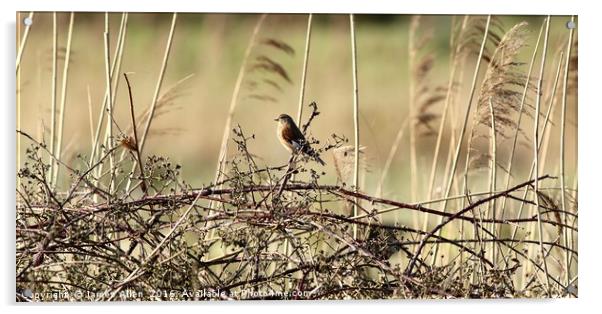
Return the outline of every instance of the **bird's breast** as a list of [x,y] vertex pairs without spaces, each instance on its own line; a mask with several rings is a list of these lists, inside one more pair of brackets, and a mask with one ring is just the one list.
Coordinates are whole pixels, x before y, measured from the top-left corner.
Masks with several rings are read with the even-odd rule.
[[277,132],[277,136],[282,145],[290,152],[292,153],[293,150],[291,144],[283,135],[286,131],[285,129],[285,125],[282,123],[278,123]]

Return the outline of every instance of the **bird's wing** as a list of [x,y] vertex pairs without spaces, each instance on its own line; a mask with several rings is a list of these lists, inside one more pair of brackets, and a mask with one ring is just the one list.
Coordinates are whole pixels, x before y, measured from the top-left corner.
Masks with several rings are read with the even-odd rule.
[[293,124],[292,127],[291,127],[294,138],[301,143],[306,143],[305,137],[304,136],[297,126]]
[[282,135],[283,138],[292,145],[295,150],[302,150],[307,144],[307,143],[303,135],[299,129],[294,125],[287,127],[283,130]]
[[293,124],[289,127],[285,129],[282,133],[283,138],[289,143],[290,143],[292,147],[295,151],[299,151],[312,157],[318,162],[323,165],[325,165],[325,163],[311,147],[300,130],[299,130],[297,126]]

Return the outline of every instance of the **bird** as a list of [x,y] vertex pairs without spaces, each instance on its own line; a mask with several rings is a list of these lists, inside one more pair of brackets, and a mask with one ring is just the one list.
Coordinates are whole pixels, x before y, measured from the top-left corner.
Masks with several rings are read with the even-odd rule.
[[299,129],[292,118],[286,114],[281,114],[274,120],[278,122],[277,131],[277,137],[285,148],[291,153],[300,152],[310,157],[323,166],[326,164],[319,156],[317,152],[312,148],[310,146],[303,134]]

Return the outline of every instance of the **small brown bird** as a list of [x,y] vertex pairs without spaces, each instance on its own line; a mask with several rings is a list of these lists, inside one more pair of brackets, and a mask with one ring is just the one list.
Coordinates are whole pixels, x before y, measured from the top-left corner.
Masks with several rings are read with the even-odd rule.
[[286,114],[282,114],[274,121],[278,121],[277,134],[278,138],[285,148],[291,153],[300,151],[300,152],[309,156],[321,165],[325,165],[325,163],[319,156],[315,150],[311,148],[304,136],[290,116]]

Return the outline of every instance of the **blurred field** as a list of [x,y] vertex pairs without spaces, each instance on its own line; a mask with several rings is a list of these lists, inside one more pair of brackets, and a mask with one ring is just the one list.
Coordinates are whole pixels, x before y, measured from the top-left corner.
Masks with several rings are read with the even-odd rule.
[[[167,68],[163,91],[191,73],[195,75],[183,85],[174,103],[177,108],[154,121],[145,154],[163,155],[184,166],[183,177],[194,186],[213,180],[222,133],[235,80],[252,30],[259,15],[183,14],[178,18],[173,45]],[[402,121],[408,116],[408,32],[409,16],[357,16],[357,32],[361,143],[366,146],[368,173],[365,188],[369,193],[380,176],[380,172]],[[347,15],[316,15],[314,22],[307,80],[306,104],[315,99],[322,113],[311,128],[311,132],[317,139],[326,140],[333,132],[353,140],[352,88],[350,43]],[[260,33],[260,38],[275,38],[284,41],[296,50],[294,56],[260,45],[254,50],[253,55],[268,54],[283,65],[291,76],[292,84],[283,83],[281,92],[265,84],[257,87],[275,98],[275,102],[251,99],[248,84],[243,87],[233,122],[257,136],[250,149],[270,165],[286,163],[288,154],[276,140],[274,118],[281,113],[296,115],[306,27],[306,15],[269,15]],[[95,123],[105,93],[103,38],[104,14],[79,14],[75,15],[72,53],[66,102],[65,157],[90,151],[90,133],[87,90],[89,87]],[[37,13],[21,64],[21,129],[42,139],[42,127],[49,128],[51,82],[52,18],[49,13]],[[130,14],[121,72],[130,72],[137,112],[142,112],[150,103],[156,82],[171,18],[171,14]],[[436,57],[432,85],[446,85],[448,74],[450,16],[434,16],[425,18],[423,23],[432,25],[434,36],[427,49],[433,51]],[[394,162],[383,194],[401,199],[408,199],[408,138],[406,134]],[[129,111],[126,89],[121,77],[115,105],[116,121],[123,127],[129,125]],[[524,19],[529,22],[531,46],[523,50],[522,60],[527,59],[543,18],[533,17],[500,17],[507,28]],[[435,136],[419,138],[418,163],[428,169],[431,161]],[[567,17],[553,17],[549,51],[562,45]],[[568,111],[567,146],[576,148],[576,104],[570,104]],[[65,47],[69,13],[60,13],[59,18],[59,47]],[[111,50],[115,45],[121,14],[110,13]],[[557,143],[552,141],[547,166],[553,172],[558,161]],[[576,149],[569,149],[566,155],[569,175],[576,172]],[[531,158],[529,149],[525,147],[519,152],[528,161],[518,167],[527,167]],[[331,156],[327,156],[327,171],[334,182]],[[472,67],[465,71],[465,84],[469,84]],[[244,81],[258,81],[258,75],[249,74]],[[62,63],[59,59],[59,81],[61,83]],[[453,111],[459,121],[460,109]],[[557,62],[548,62],[551,71]],[[458,103],[465,103],[466,95]]]

